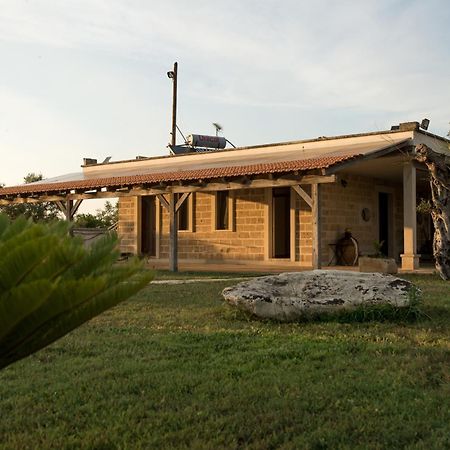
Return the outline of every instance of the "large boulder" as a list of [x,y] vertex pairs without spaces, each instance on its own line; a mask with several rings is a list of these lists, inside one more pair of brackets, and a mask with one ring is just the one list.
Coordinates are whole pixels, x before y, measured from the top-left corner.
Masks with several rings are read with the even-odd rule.
[[345,271],[319,270],[290,273],[255,278],[224,289],[222,293],[228,303],[261,318],[266,318],[284,321],[292,321],[303,318],[309,318],[326,313],[330,313],[353,309],[364,306],[388,304],[397,307],[407,307],[410,302],[410,291],[413,287],[411,282],[389,275],[374,273],[365,273]]

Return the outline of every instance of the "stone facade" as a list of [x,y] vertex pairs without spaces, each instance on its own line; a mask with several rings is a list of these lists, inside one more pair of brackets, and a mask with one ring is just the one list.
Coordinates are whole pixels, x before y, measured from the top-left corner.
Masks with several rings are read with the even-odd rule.
[[121,197],[119,200],[119,211],[118,234],[121,237],[120,246],[122,253],[137,254],[139,253],[139,244],[140,240],[138,234],[139,228],[137,220],[138,220],[138,199],[135,197]]
[[[264,253],[264,190],[243,190],[230,193],[234,216],[229,230],[215,230],[215,193],[195,193],[192,203],[193,207],[193,231],[178,231],[178,251],[179,259],[191,259],[208,261],[213,260],[219,261],[224,260],[262,260]],[[162,207],[160,250],[160,257],[167,259],[169,254],[169,219],[167,211]]]
[[[322,220],[321,229],[322,255],[322,264],[326,264],[331,260],[332,250],[329,245],[336,242],[343,234],[346,229],[351,230],[352,234],[358,241],[360,254],[367,255],[374,253],[374,242],[379,240],[378,193],[386,193],[390,195],[392,217],[391,228],[391,246],[390,250],[391,256],[398,260],[403,248],[403,200],[402,185],[389,184],[385,181],[359,176],[351,175],[347,176],[342,175],[339,183],[321,185],[321,216]],[[362,211],[365,207],[369,211],[369,218],[366,222],[363,218]]]
[[[194,193],[190,203],[192,210],[190,231],[178,231],[178,256],[180,261],[215,262],[275,262],[271,257],[270,241],[271,225],[271,200],[270,188],[264,189],[244,189],[230,192],[232,219],[229,230],[215,230],[215,193]],[[373,242],[378,240],[378,192],[387,192],[390,196],[392,215],[391,224],[392,234],[391,253],[397,260],[403,248],[402,186],[383,182],[377,179],[353,175],[341,175],[338,183],[321,185],[321,239],[322,265],[326,266],[331,260],[333,253],[332,245],[343,235],[346,228],[350,229],[353,235],[358,240],[361,254],[373,253]],[[311,208],[291,189],[290,233],[291,253],[288,261],[301,267],[312,267],[312,240],[313,236]],[[140,199],[131,197],[119,199],[119,234],[121,238],[121,250],[125,253],[139,253],[140,245]],[[156,227],[158,254],[158,260],[167,260],[169,256],[169,220],[168,213],[157,200],[159,212]],[[365,207],[369,212],[369,220],[364,220],[361,213]],[[304,190],[310,195],[310,186],[303,186]]]

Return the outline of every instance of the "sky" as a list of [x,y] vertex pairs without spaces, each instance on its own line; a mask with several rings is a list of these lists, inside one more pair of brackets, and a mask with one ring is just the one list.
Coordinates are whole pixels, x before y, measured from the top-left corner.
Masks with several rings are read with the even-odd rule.
[[29,172],[42,173],[45,178],[78,171],[84,157],[117,160],[168,154],[167,144],[170,140],[172,85],[166,74],[178,61],[178,124],[183,133],[214,134],[213,121],[223,125],[223,135],[237,146],[242,146],[389,129],[394,124],[426,118],[431,120],[429,131],[445,136],[450,127],[450,2],[446,0],[314,0],[190,0],[0,0],[0,183],[18,185]]

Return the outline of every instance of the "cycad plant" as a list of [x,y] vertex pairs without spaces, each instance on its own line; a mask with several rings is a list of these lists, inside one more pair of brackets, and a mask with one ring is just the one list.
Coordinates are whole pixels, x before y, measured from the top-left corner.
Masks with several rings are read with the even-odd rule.
[[137,259],[124,263],[116,264],[119,253],[117,236],[105,236],[87,250],[80,239],[71,237],[68,232],[69,228],[65,222],[57,222],[50,224],[35,224],[22,217],[12,222],[4,215],[0,215],[0,369],[41,349],[98,314],[135,294],[151,280],[152,273],[144,269],[143,264]]

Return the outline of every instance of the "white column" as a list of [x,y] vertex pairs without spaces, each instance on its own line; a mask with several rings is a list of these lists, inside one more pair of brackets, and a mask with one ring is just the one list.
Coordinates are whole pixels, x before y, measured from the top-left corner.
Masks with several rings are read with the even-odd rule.
[[403,204],[404,238],[404,250],[402,255],[401,253],[402,263],[402,269],[407,270],[414,270],[419,268],[419,259],[420,255],[417,254],[417,234],[416,211],[416,169],[412,162],[410,162],[403,167]]

